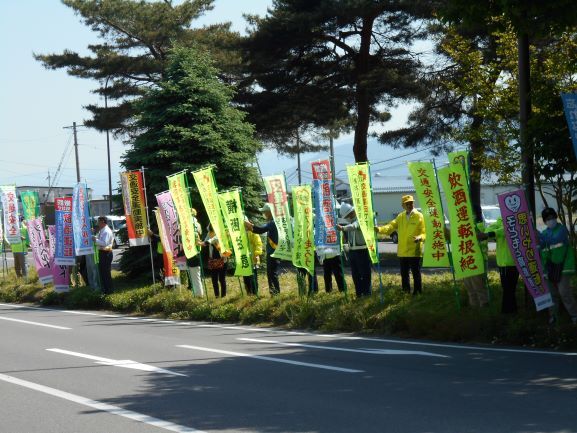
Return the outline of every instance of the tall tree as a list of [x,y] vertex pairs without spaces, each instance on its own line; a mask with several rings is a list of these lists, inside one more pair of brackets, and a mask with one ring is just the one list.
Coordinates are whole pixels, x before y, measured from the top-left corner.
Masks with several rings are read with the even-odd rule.
[[268,16],[261,18],[252,17],[253,28],[243,45],[246,70],[245,88],[251,91],[241,102],[246,104],[259,133],[265,138],[292,131],[301,126],[313,126],[328,129],[347,118],[353,117],[355,134],[353,150],[356,161],[367,161],[367,139],[371,122],[381,123],[391,118],[387,110],[398,101],[413,98],[420,89],[417,77],[420,63],[411,53],[411,46],[423,33],[415,21],[425,9],[420,2],[408,2],[400,0],[275,0]]
[[91,54],[86,56],[67,50],[59,54],[34,54],[36,58],[48,69],[65,69],[71,76],[98,81],[101,85],[93,91],[117,103],[105,109],[92,104],[86,107],[92,114],[92,118],[84,123],[100,130],[110,129],[125,133],[129,130],[133,113],[132,102],[143,94],[147,88],[162,79],[167,56],[174,43],[208,49],[219,62],[219,66],[223,67],[238,63],[237,57],[227,47],[239,36],[229,31],[229,23],[194,29],[191,25],[193,21],[212,8],[213,0],[185,0],[176,5],[171,1],[99,0],[61,0],[65,5],[73,9],[92,30],[97,33],[102,43],[87,46]]

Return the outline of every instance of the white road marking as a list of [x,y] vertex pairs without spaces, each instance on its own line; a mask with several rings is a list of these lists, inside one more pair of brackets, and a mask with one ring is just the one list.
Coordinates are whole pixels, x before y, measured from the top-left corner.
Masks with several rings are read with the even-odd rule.
[[[390,343],[402,345],[411,345],[429,347],[447,348],[461,350],[468,350],[524,354],[539,355],[562,356],[577,356],[577,352],[568,352],[522,349],[518,349],[491,347],[437,343],[430,343],[426,342],[376,338],[360,337],[343,334],[320,334],[308,332],[282,330],[271,328],[258,328],[254,327],[187,322],[163,320],[164,323],[170,323],[177,326],[192,326],[200,328],[214,328],[263,333],[305,336],[356,341],[364,341]],[[24,306],[16,304],[10,304],[0,303],[0,306],[15,308],[62,312],[73,314],[82,314],[91,315],[108,318],[114,318],[122,320],[129,318],[129,316],[100,314],[95,313],[79,312],[37,307]],[[136,317],[131,320],[136,320],[154,322],[160,322],[160,319],[155,319],[149,320],[148,318]]]
[[0,374],[0,380],[20,386],[69,401],[101,411],[106,412],[169,431],[180,433],[204,433],[203,431],[166,421],[153,417],[98,401],[90,399],[63,391],[3,374]]
[[347,352],[368,354],[381,355],[403,355],[426,356],[448,358],[449,356],[428,352],[384,349],[373,349],[369,348],[355,349],[344,348],[331,346],[326,346],[297,343],[284,342],[272,340],[267,340],[247,338],[237,338],[237,340],[243,341],[274,344],[285,346],[310,348]]
[[71,330],[72,328],[46,324],[42,323],[23,320],[11,318],[4,317],[0,317],[0,320],[3,320],[16,322],[21,323],[38,326],[45,327],[62,330]]
[[321,369],[329,370],[347,373],[362,373],[365,371],[360,370],[344,368],[321,364],[317,364],[302,362],[279,358],[236,352],[222,350],[197,346],[185,345],[178,345],[175,347],[196,350],[240,357],[244,357],[274,362]]
[[117,360],[91,355],[55,348],[45,349],[48,351],[92,360],[99,364],[132,369],[178,376],[188,377],[184,374],[178,373],[168,370],[130,360]]

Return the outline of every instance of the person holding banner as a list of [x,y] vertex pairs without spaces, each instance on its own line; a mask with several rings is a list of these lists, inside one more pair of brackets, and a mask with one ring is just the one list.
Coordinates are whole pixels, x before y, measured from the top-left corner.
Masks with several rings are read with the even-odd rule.
[[348,250],[348,256],[351,266],[351,271],[357,297],[370,296],[372,287],[371,274],[371,260],[364,236],[363,236],[357,216],[354,207],[347,203],[342,202],[340,206],[339,211],[340,220],[346,224],[337,224],[337,230],[345,232],[345,250]]
[[425,227],[424,218],[422,214],[414,208],[414,200],[412,195],[404,195],[401,200],[404,211],[398,214],[396,218],[391,221],[387,224],[377,227],[378,233],[387,235],[397,230],[398,235],[398,243],[397,252],[400,262],[400,268],[402,283],[402,288],[404,292],[410,293],[411,289],[410,284],[409,271],[410,269],[413,277],[414,286],[413,295],[422,293],[422,288],[421,267],[423,251],[422,247],[425,239]]
[[328,252],[317,252],[317,256],[319,257],[319,261],[323,267],[323,274],[325,287],[325,291],[329,294],[332,290],[332,276],[334,275],[339,292],[344,292],[344,284],[343,273],[341,263],[341,258],[340,253],[336,251]]
[[[204,294],[204,290],[202,281],[201,262],[200,254],[196,254],[192,257],[186,259],[186,264],[192,292],[196,296],[202,297]],[[197,213],[196,209],[191,208],[191,212],[195,234],[197,246],[202,246],[203,242],[200,240],[202,235],[202,228],[196,217]]]
[[12,244],[10,244],[13,256],[14,262],[15,273],[18,278],[27,278],[27,274],[26,255],[28,247],[27,239],[28,235],[27,227],[23,217],[20,215],[20,242]]
[[496,243],[496,260],[499,271],[502,290],[502,301],[501,314],[513,314],[517,312],[516,290],[519,278],[519,273],[516,267],[515,262],[507,242],[503,222],[500,216],[495,222],[486,227],[485,232],[488,239],[495,239]]
[[107,223],[107,218],[104,216],[99,216],[97,220],[99,230],[97,234],[92,237],[98,247],[99,255],[99,260],[98,267],[100,278],[101,287],[104,294],[108,294],[112,292],[113,286],[112,288],[111,266],[113,258],[112,245],[113,247],[114,235]]
[[252,276],[243,276],[243,280],[245,285],[246,292],[250,295],[256,295],[258,292],[258,269],[260,265],[260,257],[263,253],[263,245],[261,237],[258,234],[248,231],[247,234],[249,242],[251,254],[252,254],[253,274]]
[[570,283],[570,275],[575,272],[575,259],[573,248],[570,243],[567,228],[563,225],[558,223],[557,218],[557,212],[552,208],[547,207],[542,212],[542,218],[547,227],[539,235],[540,245],[543,264],[547,272],[547,276],[549,283],[549,287],[554,301],[554,305],[550,310],[550,324],[554,323],[558,314],[559,302],[560,298],[571,318],[573,324],[577,324],[577,304],[573,295]]
[[249,221],[245,221],[245,227],[247,231],[257,234],[262,234],[267,233],[266,257],[267,273],[267,277],[270,294],[274,296],[280,294],[280,287],[278,275],[278,269],[280,260],[271,256],[276,250],[278,243],[278,230],[274,221],[272,211],[272,207],[270,203],[265,203],[263,207],[258,210],[263,213],[266,220],[266,224],[259,226],[255,225]]
[[[223,254],[221,254],[221,247],[211,224],[209,224],[207,228],[207,235],[203,243],[203,246],[208,247],[208,266],[211,276],[214,293],[216,298],[221,297],[225,297],[227,289],[226,284],[226,275],[228,258]],[[219,282],[220,284],[220,291],[219,288]]]

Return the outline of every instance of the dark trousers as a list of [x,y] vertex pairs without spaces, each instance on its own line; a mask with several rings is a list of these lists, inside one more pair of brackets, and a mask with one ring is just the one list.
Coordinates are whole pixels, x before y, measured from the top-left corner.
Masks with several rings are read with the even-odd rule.
[[99,261],[98,265],[101,285],[102,291],[105,294],[111,293],[112,289],[111,265],[112,263],[113,255],[112,251],[105,251],[99,250]]
[[280,288],[278,274],[278,269],[280,260],[273,257],[267,254],[266,262],[267,266],[267,277],[270,295],[276,295],[280,294]]
[[410,293],[411,289],[410,285],[409,270],[411,271],[413,278],[414,285],[414,289],[413,294],[422,293],[421,265],[422,261],[420,257],[399,257],[400,261],[400,268],[402,283],[402,288],[404,292]]
[[[225,297],[227,289],[226,284],[226,266],[221,269],[215,270],[210,270],[211,276],[212,284],[215,296],[216,297]],[[219,288],[219,281],[220,283],[220,291]]]
[[358,250],[350,250],[348,254],[349,260],[351,267],[351,271],[357,297],[366,296],[371,295],[371,287],[372,283],[371,278],[371,260],[367,249],[362,249]]
[[257,267],[253,268],[253,275],[249,276],[244,276],[243,279],[245,287],[247,294],[252,295],[257,295],[258,291],[258,280]]
[[308,294],[310,294],[318,292],[318,282],[315,268],[314,273],[313,275],[309,274],[309,273],[306,269],[298,267],[297,271],[301,278],[307,277],[308,285]]
[[339,291],[342,292],[344,291],[344,287],[343,274],[341,263],[341,256],[335,256],[335,257],[324,259],[323,264],[325,290],[328,293],[332,291],[332,276],[334,275],[337,285]]
[[516,289],[519,277],[518,269],[514,266],[507,266],[505,267],[499,267],[500,279],[502,290],[502,314],[517,313]]

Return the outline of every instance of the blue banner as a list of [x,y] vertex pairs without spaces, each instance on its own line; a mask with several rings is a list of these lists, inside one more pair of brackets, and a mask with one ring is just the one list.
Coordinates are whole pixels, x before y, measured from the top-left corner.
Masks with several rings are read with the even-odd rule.
[[577,93],[562,93],[561,96],[563,103],[565,115],[567,120],[568,126],[572,140],[574,151],[577,157]]
[[87,188],[86,184],[78,183],[74,188],[73,195],[72,218],[74,241],[74,246],[76,256],[93,254],[93,244],[90,218],[89,213]]
[[331,176],[330,164],[328,160],[324,160],[311,163],[313,176],[313,199],[315,211],[315,246],[321,251],[324,249],[333,249],[336,253],[340,252],[339,243],[336,227],[336,217]]

